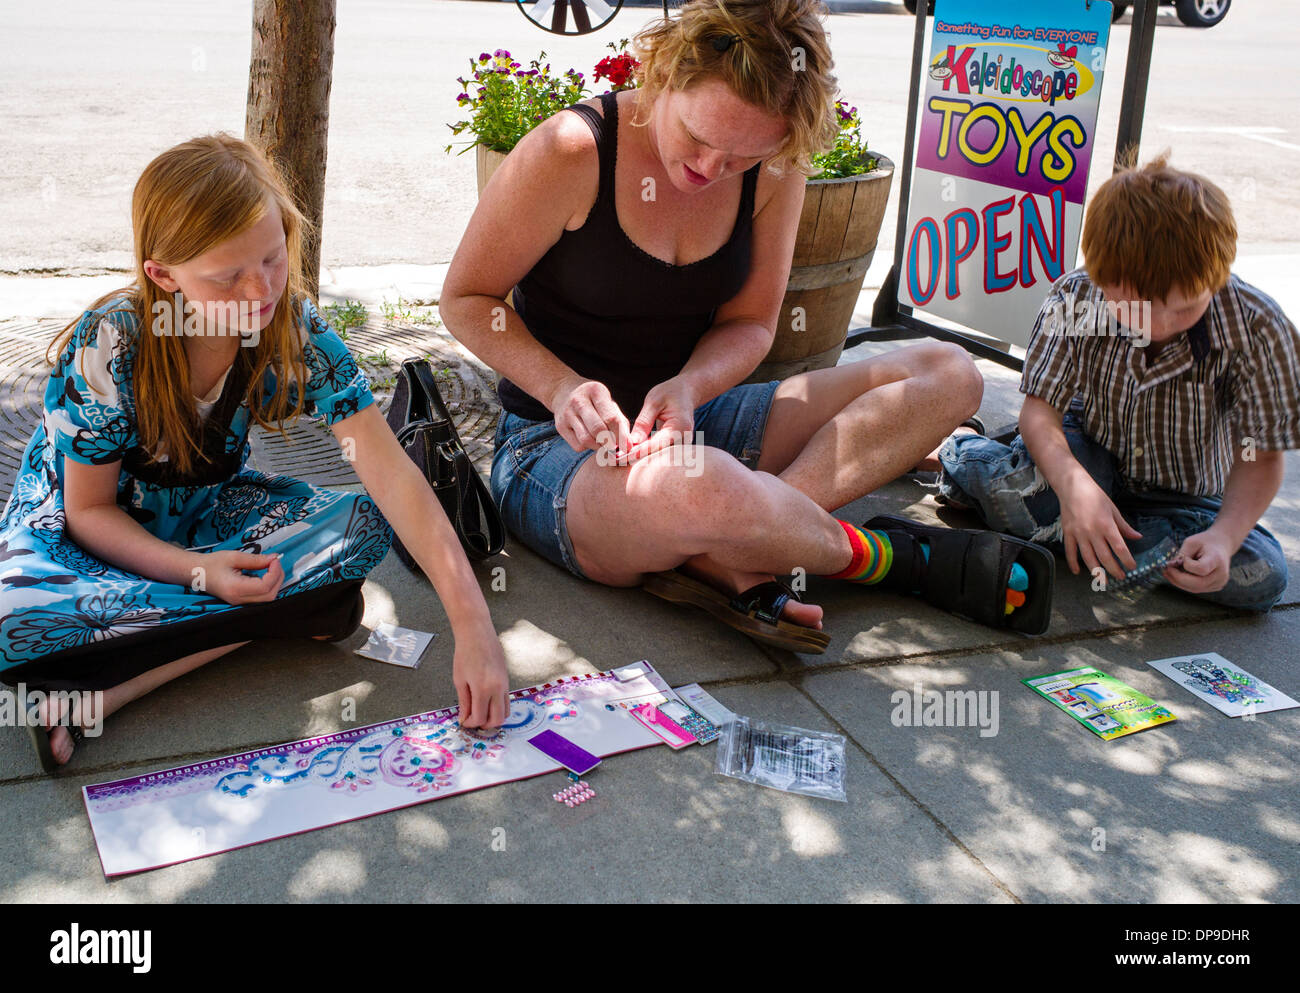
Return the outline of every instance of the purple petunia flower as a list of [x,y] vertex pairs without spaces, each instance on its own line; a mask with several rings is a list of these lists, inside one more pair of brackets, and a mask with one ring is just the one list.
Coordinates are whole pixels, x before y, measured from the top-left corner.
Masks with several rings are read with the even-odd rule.
[[485,62],[491,59],[491,54],[484,52],[479,54],[478,61],[481,62]]
[[510,59],[511,57],[510,53],[506,50],[502,49],[498,49],[492,54],[496,57],[501,58]]

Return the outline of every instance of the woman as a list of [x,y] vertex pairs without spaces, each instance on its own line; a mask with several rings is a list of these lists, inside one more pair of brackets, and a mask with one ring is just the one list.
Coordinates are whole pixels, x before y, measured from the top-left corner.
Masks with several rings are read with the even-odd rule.
[[[932,343],[775,383],[739,386],[770,349],[787,280],[810,156],[830,146],[835,132],[830,52],[815,0],[695,0],[636,37],[641,88],[586,101],[542,123],[517,146],[488,184],[447,274],[439,309],[450,331],[504,377],[492,486],[510,529],[530,547],[581,577],[620,587],[641,584],[662,597],[703,607],[758,640],[808,653],[825,650],[821,608],[802,602],[772,576],[796,570],[935,594],[926,579],[929,533],[896,519],[857,529],[828,513],[902,474],[979,407],[983,380],[964,351]],[[980,574],[990,588],[995,578],[1006,561]],[[961,607],[964,590],[937,593]],[[513,286],[513,309],[501,305]]]

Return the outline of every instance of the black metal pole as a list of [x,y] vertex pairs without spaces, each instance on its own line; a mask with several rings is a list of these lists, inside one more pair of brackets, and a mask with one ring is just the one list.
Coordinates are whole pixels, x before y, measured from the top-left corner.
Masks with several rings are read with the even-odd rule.
[[1159,5],[1158,0],[1136,0],[1132,24],[1115,154],[1114,171],[1119,172],[1131,155],[1135,162],[1140,142]]

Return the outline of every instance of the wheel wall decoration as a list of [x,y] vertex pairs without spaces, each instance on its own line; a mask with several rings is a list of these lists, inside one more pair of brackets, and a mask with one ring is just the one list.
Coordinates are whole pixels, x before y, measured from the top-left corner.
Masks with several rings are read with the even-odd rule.
[[516,5],[533,24],[551,33],[566,35],[582,35],[597,31],[612,21],[623,5],[624,0],[516,0]]

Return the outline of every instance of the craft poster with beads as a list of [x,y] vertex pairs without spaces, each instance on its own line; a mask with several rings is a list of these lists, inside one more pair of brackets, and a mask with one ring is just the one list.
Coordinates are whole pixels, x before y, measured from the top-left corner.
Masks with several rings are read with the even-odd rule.
[[1100,737],[1107,740],[1134,733],[1177,720],[1176,716],[1163,706],[1119,680],[1092,667],[1085,667],[1023,680],[1021,681]]
[[1213,651],[1199,654],[1149,661],[1149,665],[1186,688],[1199,698],[1231,717],[1300,707],[1300,703],[1249,673],[1233,666],[1226,658]]
[[84,787],[83,796],[106,877],[165,866],[462,793],[553,772],[561,767],[526,741],[549,728],[602,757],[663,743],[628,712],[631,707],[676,698],[651,665],[642,661],[643,674],[623,682],[609,672],[574,676],[510,693],[510,715],[502,727],[486,734],[460,727],[454,707],[118,781]]

